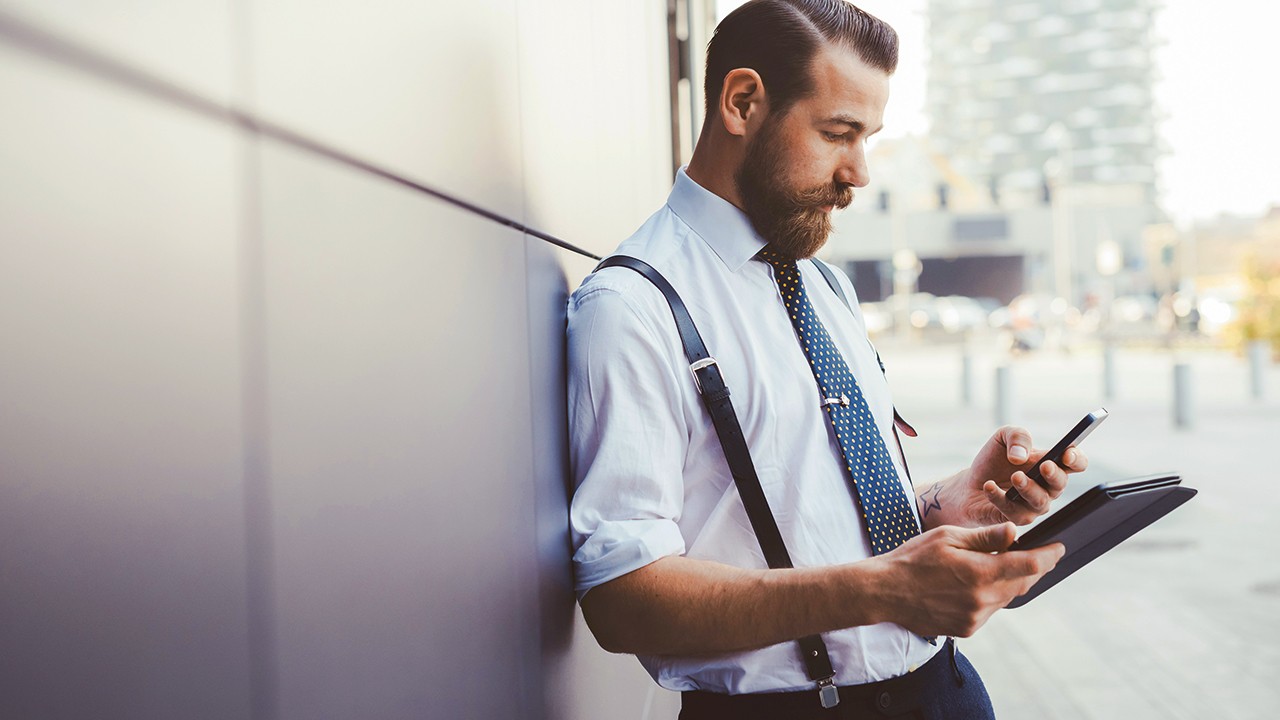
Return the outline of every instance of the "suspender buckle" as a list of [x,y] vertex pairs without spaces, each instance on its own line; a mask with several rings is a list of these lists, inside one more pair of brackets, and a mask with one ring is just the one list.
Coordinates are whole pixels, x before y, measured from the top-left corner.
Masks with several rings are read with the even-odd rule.
[[818,681],[819,695],[820,704],[825,709],[833,708],[839,704],[839,695],[837,687],[834,684],[834,675]]
[[718,364],[715,357],[709,357],[693,362],[689,367],[695,381],[695,384],[700,394],[704,392],[698,375],[698,371],[710,366]]

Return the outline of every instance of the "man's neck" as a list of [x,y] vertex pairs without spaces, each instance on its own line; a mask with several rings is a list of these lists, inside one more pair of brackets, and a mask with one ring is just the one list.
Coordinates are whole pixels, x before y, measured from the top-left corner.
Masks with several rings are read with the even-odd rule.
[[744,209],[737,187],[734,175],[736,164],[725,159],[733,155],[727,148],[717,147],[719,140],[704,132],[685,171],[689,177],[702,187],[724,199],[740,209]]

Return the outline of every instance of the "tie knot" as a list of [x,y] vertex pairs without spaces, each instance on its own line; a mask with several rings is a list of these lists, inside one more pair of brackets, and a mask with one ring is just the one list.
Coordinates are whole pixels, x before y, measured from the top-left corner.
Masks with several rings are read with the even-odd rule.
[[798,266],[796,261],[784,257],[772,249],[768,245],[757,253],[757,257],[779,270],[786,269],[794,269]]

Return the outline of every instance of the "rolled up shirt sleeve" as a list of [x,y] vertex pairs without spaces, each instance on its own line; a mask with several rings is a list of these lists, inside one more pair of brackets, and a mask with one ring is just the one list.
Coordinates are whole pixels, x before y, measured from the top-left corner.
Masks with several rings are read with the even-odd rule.
[[685,553],[685,543],[677,524],[683,504],[683,460],[690,443],[676,358],[683,358],[673,329],[655,327],[660,318],[649,289],[632,286],[626,293],[598,282],[577,292],[570,300],[568,314],[568,396],[570,464],[575,490],[570,509],[570,529],[574,552],[575,590],[580,600],[590,589],[647,565],[661,557]]

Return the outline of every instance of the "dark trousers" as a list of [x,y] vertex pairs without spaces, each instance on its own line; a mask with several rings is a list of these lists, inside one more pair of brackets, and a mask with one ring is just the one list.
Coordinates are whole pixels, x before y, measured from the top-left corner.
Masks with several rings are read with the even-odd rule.
[[955,649],[954,641],[948,640],[946,646],[927,663],[911,673],[880,682],[840,688],[840,703],[832,709],[821,708],[816,690],[803,692],[727,695],[697,691],[683,693],[680,720],[858,720],[865,718],[900,718],[914,720],[994,720],[994,714],[987,691],[976,671],[966,658]]

